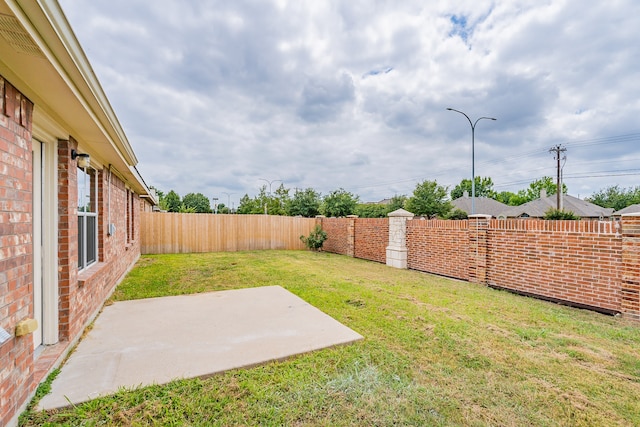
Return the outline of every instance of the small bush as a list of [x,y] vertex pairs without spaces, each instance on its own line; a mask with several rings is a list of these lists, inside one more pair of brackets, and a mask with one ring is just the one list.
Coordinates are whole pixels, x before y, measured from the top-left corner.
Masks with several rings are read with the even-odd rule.
[[461,220],[468,219],[468,216],[466,212],[458,208],[455,208],[447,214],[446,219],[455,220]]
[[305,246],[311,250],[317,251],[321,250],[324,242],[328,237],[326,232],[322,229],[320,225],[316,225],[314,229],[307,238],[303,235],[300,236],[300,240],[305,244]]
[[545,212],[544,220],[580,220],[580,217],[576,215],[570,211],[565,211],[552,208]]

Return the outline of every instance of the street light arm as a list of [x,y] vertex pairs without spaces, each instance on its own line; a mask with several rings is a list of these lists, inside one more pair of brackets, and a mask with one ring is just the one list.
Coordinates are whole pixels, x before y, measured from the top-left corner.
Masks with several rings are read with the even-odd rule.
[[[473,130],[475,127],[475,125],[471,120],[468,115],[461,111],[451,108],[447,108],[447,110],[452,111],[458,112],[459,113],[465,116],[469,122]],[[477,119],[476,122],[477,124]]]
[[471,185],[472,189],[471,202],[471,215],[475,214],[475,127],[479,121],[483,119],[492,120],[496,120],[495,118],[489,117],[481,117],[472,122],[468,115],[461,111],[451,108],[447,108],[447,110],[457,112],[465,116],[471,125],[472,135],[471,151],[472,153],[472,164]]
[[479,118],[478,118],[472,126],[475,128],[475,126],[478,122],[479,121],[483,119],[491,120],[495,121],[497,120],[496,118],[488,117],[481,117]]

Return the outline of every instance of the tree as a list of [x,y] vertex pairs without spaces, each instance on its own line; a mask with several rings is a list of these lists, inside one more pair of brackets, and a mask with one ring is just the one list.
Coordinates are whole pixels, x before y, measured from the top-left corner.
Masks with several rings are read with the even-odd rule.
[[[530,184],[528,189],[519,191],[517,195],[527,200],[524,203],[540,198],[541,190],[546,190],[547,197],[548,196],[556,194],[557,190],[557,185],[554,181],[552,177],[547,176],[540,179],[534,181]],[[566,185],[563,184],[563,188],[562,189],[564,195],[567,191]]]
[[313,217],[317,216],[320,212],[321,198],[320,194],[310,187],[304,190],[300,190],[296,189],[293,198],[289,199],[286,207],[287,215],[294,216]]
[[390,211],[389,206],[385,204],[367,203],[356,204],[355,212],[355,216],[356,215],[362,218],[385,218]]
[[257,214],[264,213],[264,209],[262,205],[261,207],[260,201],[257,197],[253,199],[249,198],[248,194],[245,194],[241,199],[237,211],[238,214]]
[[182,203],[186,209],[193,209],[194,212],[199,213],[210,213],[212,212],[209,200],[206,196],[201,193],[187,193],[183,198]]
[[526,198],[518,194],[508,191],[504,191],[496,194],[495,199],[496,200],[507,205],[514,206],[521,205],[527,202]]
[[357,203],[359,198],[351,193],[341,188],[333,191],[325,197],[321,206],[321,212],[328,217],[340,217],[354,214]]
[[409,198],[406,204],[407,210],[415,214],[415,215],[432,217],[433,216],[446,217],[453,207],[447,198],[447,188],[443,186],[438,185],[436,181],[425,180],[417,185],[413,193],[413,196]]
[[[482,197],[495,198],[496,194],[493,188],[493,183],[491,177],[483,177],[475,176],[475,197]],[[463,179],[450,193],[452,200],[462,197],[466,190],[471,197],[472,194],[472,183],[470,179]]]
[[288,203],[290,199],[289,194],[289,189],[285,188],[284,184],[280,184],[273,194],[267,195],[268,214],[273,215],[286,215],[286,208]]
[[228,208],[224,203],[218,203],[214,210],[214,213],[217,208],[217,213],[220,214],[227,214],[231,213],[230,210],[229,206]]
[[407,199],[408,199],[406,195],[394,195],[391,199],[391,200],[388,206],[389,206],[389,212],[392,212],[399,209],[404,209]]
[[630,187],[627,189],[621,189],[618,185],[614,185],[601,190],[595,193],[590,197],[587,200],[602,207],[608,208],[612,208],[616,210],[620,210],[630,205],[640,203],[640,185],[634,188]]
[[169,212],[180,212],[182,203],[180,197],[174,190],[170,190],[167,194],[164,199],[164,208]]

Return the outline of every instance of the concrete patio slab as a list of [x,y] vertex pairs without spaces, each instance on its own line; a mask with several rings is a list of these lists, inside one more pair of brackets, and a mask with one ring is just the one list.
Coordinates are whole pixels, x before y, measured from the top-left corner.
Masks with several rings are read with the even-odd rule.
[[166,383],[174,379],[206,376],[232,369],[256,365],[327,347],[348,343],[362,339],[360,335],[281,287],[271,286],[209,293],[119,302],[105,308],[95,322],[93,328],[80,343],[52,384],[51,392],[39,402],[38,409],[49,409],[63,407],[113,393],[119,389]]

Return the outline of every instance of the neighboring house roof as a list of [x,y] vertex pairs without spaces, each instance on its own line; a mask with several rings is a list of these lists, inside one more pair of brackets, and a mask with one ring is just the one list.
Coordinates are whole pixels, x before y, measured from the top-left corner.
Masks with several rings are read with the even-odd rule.
[[640,204],[634,204],[624,208],[613,213],[614,216],[619,216],[625,214],[632,213],[636,213],[640,212]]
[[135,192],[155,203],[154,197],[136,169],[137,158],[92,68],[57,1],[19,0],[0,0],[0,74],[15,86],[35,104],[33,115],[33,137],[46,140],[67,139],[71,136],[78,142],[78,151],[90,154],[97,164],[112,165]]
[[[501,213],[510,207],[509,206],[493,199],[485,197],[475,197],[475,214],[482,214],[491,215],[492,217],[496,217]],[[465,196],[452,200],[453,207],[460,209],[468,214],[471,214],[471,198],[467,196]]]
[[[557,200],[556,195],[551,195],[534,200],[519,206],[512,207],[502,212],[499,216],[504,217],[526,217],[539,218],[543,217],[549,209],[555,209],[557,205]],[[604,208],[589,202],[567,194],[563,195],[563,203],[564,211],[568,212],[572,212],[576,215],[582,218],[593,218],[610,217],[613,213],[613,208]]]

